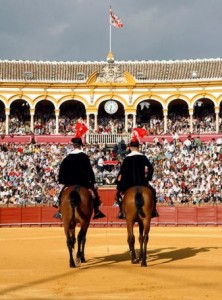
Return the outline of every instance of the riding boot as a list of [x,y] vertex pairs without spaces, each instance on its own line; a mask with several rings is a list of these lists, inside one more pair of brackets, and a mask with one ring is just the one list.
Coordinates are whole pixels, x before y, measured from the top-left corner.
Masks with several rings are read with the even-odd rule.
[[54,203],[53,206],[54,207],[58,208],[58,210],[54,216],[53,217],[57,219],[61,219],[62,217],[61,210],[60,212],[61,201],[62,193],[66,186],[63,186],[63,187],[60,192],[58,196],[58,200],[57,203]]
[[99,197],[97,189],[94,187],[89,188],[92,190],[94,195],[93,200],[94,215],[93,219],[103,218],[106,217],[104,213],[102,213],[99,209],[99,207],[101,204],[102,203]]
[[115,198],[119,206],[119,213],[117,217],[119,219],[125,219],[124,212],[123,214],[122,201],[122,197],[119,190],[118,189],[115,197]]
[[58,197],[58,199],[57,203],[52,206],[58,208],[58,210],[54,216],[53,217],[53,218],[60,219],[62,218],[62,216],[60,208],[61,202],[61,198]]
[[152,190],[154,197],[154,207],[152,213],[151,218],[159,217],[158,210],[157,212],[156,205],[157,201],[156,192],[155,188],[149,184],[149,188]]

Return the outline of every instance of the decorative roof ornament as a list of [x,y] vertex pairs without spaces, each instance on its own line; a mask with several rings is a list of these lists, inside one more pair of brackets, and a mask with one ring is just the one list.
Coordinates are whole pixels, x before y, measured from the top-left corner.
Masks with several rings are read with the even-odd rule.
[[96,82],[100,82],[105,83],[105,82],[122,83],[126,82],[125,76],[124,75],[119,66],[114,63],[114,58],[112,52],[109,52],[107,58],[107,62],[108,64],[104,66],[102,70],[98,76]]
[[107,62],[110,63],[114,63],[114,57],[112,52],[109,52],[107,56]]

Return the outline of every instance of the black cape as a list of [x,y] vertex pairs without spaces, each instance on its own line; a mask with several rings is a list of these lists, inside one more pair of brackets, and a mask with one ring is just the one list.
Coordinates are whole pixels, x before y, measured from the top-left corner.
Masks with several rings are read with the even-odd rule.
[[[125,191],[129,188],[133,186],[146,186],[148,185],[148,181],[152,180],[153,171],[153,167],[152,165],[146,156],[138,152],[136,152],[132,154],[132,153],[125,157],[121,166],[120,171],[117,178],[117,189],[124,192]],[[118,182],[118,178],[120,174],[121,179]],[[148,168],[147,172],[145,171],[146,167]]]
[[83,152],[79,152],[77,153],[70,153],[62,162],[60,166],[58,178],[59,183],[63,184],[68,186],[76,184],[84,186],[88,188],[92,186],[95,182],[95,176],[90,163],[89,157]]

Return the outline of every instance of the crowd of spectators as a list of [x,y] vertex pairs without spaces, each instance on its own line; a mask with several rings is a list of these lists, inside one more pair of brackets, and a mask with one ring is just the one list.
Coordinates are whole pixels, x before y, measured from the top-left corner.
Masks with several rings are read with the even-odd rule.
[[[153,163],[155,172],[151,183],[157,191],[157,202],[170,205],[198,205],[206,203],[214,205],[222,203],[222,139],[215,140],[213,139],[206,143],[202,143],[201,138],[193,138],[189,136],[182,142],[176,134],[173,141],[169,142],[164,138],[155,138],[152,143],[142,143],[141,150],[150,160]],[[64,145],[58,144],[17,144],[0,144],[0,204],[7,205],[29,205],[44,204],[51,205],[57,198],[61,187],[57,182],[58,169],[62,160],[73,148],[71,144]],[[96,145],[86,144],[83,149],[89,156],[96,178],[98,186],[105,185],[115,185],[115,181],[122,161],[129,150],[125,142],[122,140],[113,147],[109,148],[104,144]]]
[[213,139],[207,143],[202,143],[199,137],[195,139],[189,137],[182,142],[178,139],[173,140],[173,142],[169,143],[164,139],[160,142],[156,140],[154,145],[152,147],[144,145],[143,151],[151,160],[154,165],[155,171],[152,183],[156,189],[158,202],[170,205],[182,204],[187,205],[191,204],[198,205],[206,203],[217,204],[222,203],[222,139],[215,140]]

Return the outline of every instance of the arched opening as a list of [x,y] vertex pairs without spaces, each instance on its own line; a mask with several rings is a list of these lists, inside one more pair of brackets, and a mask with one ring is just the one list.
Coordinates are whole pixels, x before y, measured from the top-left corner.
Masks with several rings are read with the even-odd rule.
[[5,107],[4,103],[0,100],[0,134],[4,134],[5,132]]
[[216,124],[215,120],[216,118],[214,104],[212,100],[204,98],[197,100],[194,105],[193,124],[193,133],[201,134],[202,133],[210,133],[215,132],[216,128]]
[[59,133],[64,134],[73,134],[75,131],[75,125],[77,121],[77,120],[82,119],[85,123],[86,121],[86,110],[84,104],[79,101],[75,100],[69,100],[61,104],[60,108],[59,125]]
[[175,99],[169,104],[168,109],[167,129],[168,133],[172,134],[176,132],[179,134],[185,134],[190,132],[190,126],[189,111],[188,104],[183,100],[179,99]]
[[99,105],[98,114],[98,133],[123,133],[124,131],[125,126],[124,121],[125,123],[124,116],[124,108],[123,104],[118,101],[111,99],[107,99],[109,100],[104,101]]
[[29,134],[30,132],[30,107],[29,103],[25,100],[21,99],[19,99],[12,102],[10,107],[9,122],[9,134],[13,134],[20,135]]
[[222,130],[222,101],[220,102],[219,111],[219,131],[221,134]]
[[37,103],[35,108],[34,123],[34,133],[38,135],[47,134],[45,135],[51,134],[55,134],[56,123],[55,116],[55,108],[53,104],[53,103],[48,100],[41,100],[41,101]]
[[137,105],[136,118],[136,120],[137,126],[145,128],[150,134],[160,134],[164,132],[163,115],[163,109],[161,104],[155,100],[149,99],[148,100],[144,100]]

